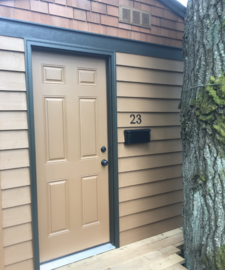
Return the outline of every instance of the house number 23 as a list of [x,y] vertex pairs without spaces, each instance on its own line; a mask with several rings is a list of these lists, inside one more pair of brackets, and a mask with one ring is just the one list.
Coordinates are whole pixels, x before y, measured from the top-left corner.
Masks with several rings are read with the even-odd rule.
[[131,119],[132,117],[132,122],[131,120],[130,124],[141,124],[142,122],[141,116],[142,115],[138,114],[136,116],[133,114],[130,115]]

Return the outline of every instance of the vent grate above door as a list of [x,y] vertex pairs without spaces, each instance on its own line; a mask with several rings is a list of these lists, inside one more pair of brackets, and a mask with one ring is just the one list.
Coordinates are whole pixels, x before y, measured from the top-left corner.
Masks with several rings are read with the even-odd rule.
[[120,6],[119,9],[119,21],[124,23],[131,24],[146,28],[151,28],[151,14],[144,11],[135,9],[125,6]]
[[133,21],[131,21],[135,24],[140,24],[140,12],[135,10],[133,10],[133,17],[132,15]]
[[142,26],[144,26],[149,27],[150,23],[150,18],[149,14],[145,13],[142,13]]
[[124,22],[126,22],[130,23],[131,21],[130,19],[131,15],[130,17],[131,10],[127,8],[122,8],[122,18]]

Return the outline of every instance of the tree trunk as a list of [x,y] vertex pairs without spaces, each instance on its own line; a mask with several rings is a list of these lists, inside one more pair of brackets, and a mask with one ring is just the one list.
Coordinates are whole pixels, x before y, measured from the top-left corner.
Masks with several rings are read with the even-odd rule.
[[[181,115],[183,150],[183,182],[184,192],[183,223],[185,243],[185,251],[186,267],[190,270],[220,270],[225,269],[225,112],[225,76],[223,75],[225,70],[225,25],[224,20],[225,0],[189,0],[185,24],[185,30],[183,48],[183,52],[185,67],[181,104]],[[201,87],[195,86],[213,84],[215,85]]]

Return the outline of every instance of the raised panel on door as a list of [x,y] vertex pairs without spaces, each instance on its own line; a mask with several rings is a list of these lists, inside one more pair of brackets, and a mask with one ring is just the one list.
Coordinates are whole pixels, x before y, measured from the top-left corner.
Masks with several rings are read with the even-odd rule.
[[80,115],[81,145],[81,157],[84,158],[88,158],[92,157],[97,156],[97,120],[96,111],[97,103],[96,99],[92,98],[88,99],[81,98],[83,99],[80,99]]
[[82,85],[97,85],[97,79],[96,70],[94,69],[90,69],[78,68],[79,84]]
[[43,82],[46,83],[58,83],[65,84],[65,68],[62,66],[47,65],[43,65]]
[[100,219],[99,198],[99,182],[98,175],[93,175],[95,176],[83,177],[82,178],[82,191],[83,217],[83,225],[84,227],[88,226],[92,226],[97,224],[100,223]]
[[69,230],[68,226],[69,222],[68,216],[69,212],[68,184],[68,179],[62,179],[64,180],[49,181],[48,184],[48,190],[49,212],[49,236],[53,236],[53,234],[55,234],[65,232]]
[[[45,106],[46,128],[46,134],[47,156],[47,162],[56,161],[58,161],[66,158],[65,155],[66,150],[65,125],[65,98],[47,97],[45,97]],[[57,119],[57,121],[54,120]]]

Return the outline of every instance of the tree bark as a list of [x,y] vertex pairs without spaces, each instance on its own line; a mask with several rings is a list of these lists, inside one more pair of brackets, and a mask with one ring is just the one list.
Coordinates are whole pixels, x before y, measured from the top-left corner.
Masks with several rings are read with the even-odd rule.
[[[183,47],[183,53],[185,68],[181,104],[181,114],[183,153],[183,182],[184,194],[183,217],[183,224],[185,243],[185,253],[186,267],[190,270],[220,270],[225,269],[225,153],[224,144],[225,139],[223,131],[224,123],[218,121],[224,118],[225,107],[223,104],[223,95],[217,94],[221,99],[221,103],[215,101],[212,94],[207,91],[207,87],[195,87],[201,85],[205,85],[210,83],[217,84],[219,77],[223,83],[222,75],[225,70],[225,35],[224,18],[225,2],[222,0],[189,0],[185,22],[185,29]],[[217,92],[222,91],[220,86],[209,86]],[[215,77],[210,79],[211,76]]]

